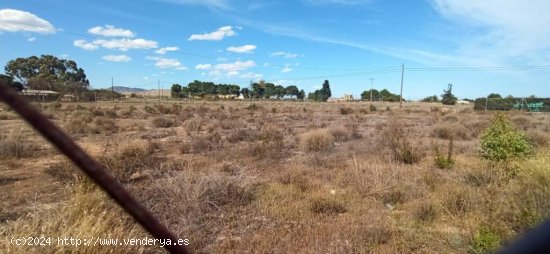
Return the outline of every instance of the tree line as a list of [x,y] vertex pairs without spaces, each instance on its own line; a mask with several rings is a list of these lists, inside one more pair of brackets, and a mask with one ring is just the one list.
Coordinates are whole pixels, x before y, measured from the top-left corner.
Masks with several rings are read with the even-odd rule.
[[379,91],[376,89],[370,89],[361,93],[361,99],[364,100],[370,100],[371,98],[371,92],[372,94],[372,100],[375,101],[397,102],[399,102],[400,98],[400,95],[391,93],[389,90],[385,89]]
[[290,96],[292,98],[303,99],[305,95],[304,91],[298,89],[298,87],[293,85],[285,87],[261,80],[257,82],[251,82],[250,88],[241,88],[237,85],[233,84],[216,84],[212,82],[205,82],[196,80],[191,82],[186,86],[182,86],[179,84],[173,84],[171,88],[171,96],[177,98],[200,97],[200,98],[231,95],[236,97],[242,94],[243,98],[248,98],[265,99],[276,98],[280,99],[286,96]]

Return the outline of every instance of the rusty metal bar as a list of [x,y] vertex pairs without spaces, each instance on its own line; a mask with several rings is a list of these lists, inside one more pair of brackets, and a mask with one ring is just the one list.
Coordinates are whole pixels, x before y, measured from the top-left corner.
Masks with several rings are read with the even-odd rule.
[[[154,237],[158,239],[169,239],[173,243],[178,243],[178,240],[172,232],[162,224],[143,206],[132,197],[129,192],[108,173],[103,168],[100,164],[93,159],[84,151],[66,134],[57,126],[49,120],[29,103],[19,96],[16,93],[5,81],[0,80],[0,99],[9,105],[23,118],[65,155],[98,185],[128,213]],[[166,245],[165,248],[171,253],[191,253],[182,245]]]

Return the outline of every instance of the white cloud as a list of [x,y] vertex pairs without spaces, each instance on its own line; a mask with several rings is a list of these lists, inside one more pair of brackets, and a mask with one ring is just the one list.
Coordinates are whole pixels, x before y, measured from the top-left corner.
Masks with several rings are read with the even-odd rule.
[[282,51],[277,51],[279,52],[275,52],[271,53],[271,56],[280,57],[291,58],[295,58],[299,56],[299,55],[295,53],[291,53]]
[[195,66],[195,69],[200,70],[206,70],[211,68],[213,66],[210,64],[199,64]]
[[257,47],[254,45],[242,45],[244,46],[236,47],[232,46],[227,48],[227,51],[238,53],[253,53],[254,51]]
[[224,75],[229,76],[235,76],[240,74],[240,72],[248,69],[257,65],[256,64],[255,62],[251,60],[247,60],[249,61],[238,61],[231,63],[225,63],[213,65],[211,68],[211,70],[208,74],[208,75],[213,76],[220,76]]
[[150,77],[146,76],[142,79],[147,80],[149,80],[149,78]]
[[168,69],[183,70],[187,70],[187,66],[186,68],[179,60],[175,59],[164,58],[154,57],[149,57],[149,56],[145,59],[155,61],[155,66],[161,69]]
[[263,76],[263,74],[256,73],[250,72],[248,72],[243,74],[239,77],[242,78],[247,79],[258,80],[262,78]]
[[469,26],[472,30],[466,34],[455,35],[456,41],[456,56],[471,59],[484,59],[501,64],[523,62],[522,64],[542,64],[548,62],[550,58],[546,53],[550,48],[550,29],[545,28],[550,22],[550,16],[548,12],[550,5],[550,1],[530,0],[519,1],[507,0],[488,0],[484,1],[466,0],[432,0],[432,6],[443,17],[462,26]]
[[93,43],[102,47],[110,49],[116,49],[122,51],[126,51],[129,49],[146,49],[157,48],[158,42],[150,40],[140,39],[130,39],[125,38],[121,39],[105,40],[102,39],[98,40],[94,40]]
[[165,54],[167,52],[175,51],[179,50],[179,48],[174,46],[170,47],[167,47],[161,48],[155,51],[155,53],[160,54]]
[[87,50],[94,50],[100,47],[110,49],[114,49],[122,51],[126,51],[130,49],[146,49],[157,48],[157,42],[149,40],[141,39],[132,39],[125,38],[121,39],[106,40],[100,39],[92,41],[94,42],[89,42],[81,39],[74,41],[73,45],[81,48]]
[[32,42],[36,41],[36,37],[31,37],[27,39],[28,42]]
[[224,39],[224,37],[228,37],[236,35],[231,26],[226,26],[218,28],[216,31],[209,33],[199,34],[195,34],[191,35],[188,39],[189,41],[196,40],[205,40],[218,41]]
[[106,55],[101,58],[107,61],[116,62],[127,62],[131,61],[131,57],[130,57],[126,55]]
[[85,50],[89,50],[90,51],[95,50],[99,47],[98,46],[92,43],[90,43],[85,40],[79,39],[80,40],[75,40],[73,43],[74,46],[81,48]]
[[287,66],[285,67],[280,71],[284,73],[291,72],[293,69]]
[[0,9],[0,31],[9,32],[19,32],[19,31],[40,33],[45,34],[50,34],[55,33],[55,29],[53,25],[47,21],[29,12],[12,9]]
[[176,68],[181,66],[181,63],[176,59],[172,59],[162,58],[156,61],[155,66],[161,68],[161,69],[172,68]]
[[107,37],[128,37],[132,38],[136,36],[135,35],[132,31],[126,29],[118,28],[115,27],[111,25],[107,25],[103,26],[98,26],[88,29],[88,33]]

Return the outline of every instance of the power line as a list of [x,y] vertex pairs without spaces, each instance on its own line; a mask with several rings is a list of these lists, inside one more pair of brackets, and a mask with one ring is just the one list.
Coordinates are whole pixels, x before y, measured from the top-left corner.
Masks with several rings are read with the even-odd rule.
[[425,71],[495,71],[518,70],[543,70],[550,69],[550,65],[534,65],[530,66],[510,66],[488,67],[418,67],[406,68],[407,71],[420,71],[418,72]]
[[377,74],[388,73],[397,72],[401,70],[400,68],[395,68],[393,69],[389,69],[374,71],[359,72],[345,73],[331,75],[317,76],[304,77],[294,78],[290,78],[286,80],[290,80],[295,81],[302,80],[320,79],[323,78],[339,77],[350,76],[357,76],[373,74]]

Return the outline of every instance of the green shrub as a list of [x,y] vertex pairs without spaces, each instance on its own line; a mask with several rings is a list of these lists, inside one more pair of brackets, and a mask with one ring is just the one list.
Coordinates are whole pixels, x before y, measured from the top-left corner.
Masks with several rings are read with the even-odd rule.
[[511,159],[526,157],[532,153],[532,147],[524,133],[519,130],[512,124],[507,116],[501,113],[497,113],[491,121],[490,125],[481,138],[481,156],[486,159],[493,161],[507,161]]
[[499,247],[501,239],[499,235],[493,231],[487,228],[481,228],[477,232],[473,238],[472,242],[472,246],[471,252],[476,254],[487,253],[493,251]]
[[441,169],[447,169],[451,168],[454,164],[455,162],[453,158],[453,140],[452,136],[449,140],[448,150],[446,155],[442,153],[437,145],[434,146],[435,158],[435,166]]

